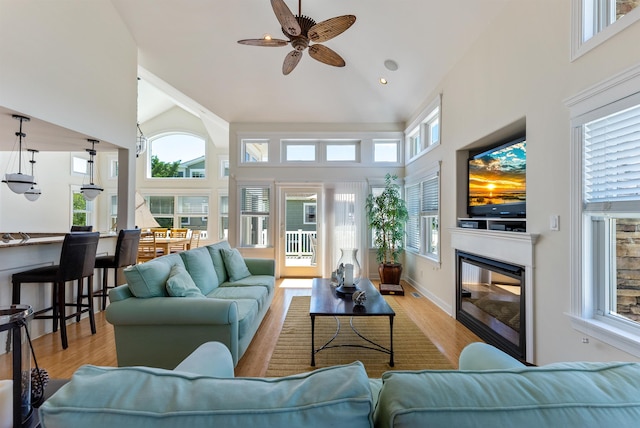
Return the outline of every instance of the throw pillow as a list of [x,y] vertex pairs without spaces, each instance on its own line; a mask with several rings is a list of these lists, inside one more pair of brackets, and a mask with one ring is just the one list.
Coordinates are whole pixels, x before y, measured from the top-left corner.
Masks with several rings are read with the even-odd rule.
[[169,296],[176,297],[205,297],[195,283],[185,268],[175,264],[171,269],[170,275],[166,282],[166,288]]
[[230,282],[238,281],[251,275],[245,262],[243,257],[240,253],[238,249],[234,248],[232,249],[221,249],[221,253],[224,261],[226,270],[229,277]]

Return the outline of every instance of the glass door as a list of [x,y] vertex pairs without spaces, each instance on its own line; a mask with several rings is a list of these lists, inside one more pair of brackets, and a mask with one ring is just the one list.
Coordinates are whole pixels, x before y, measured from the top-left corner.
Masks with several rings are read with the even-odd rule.
[[321,276],[321,220],[321,200],[322,188],[281,187],[280,192],[279,243],[279,259],[280,273],[282,277],[317,277]]

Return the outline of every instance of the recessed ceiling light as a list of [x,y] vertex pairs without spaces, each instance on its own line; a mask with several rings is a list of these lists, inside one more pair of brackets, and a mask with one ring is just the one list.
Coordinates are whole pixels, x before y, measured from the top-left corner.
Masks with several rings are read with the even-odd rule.
[[379,83],[383,85],[386,85],[388,82],[386,78],[382,77],[379,79]]
[[394,60],[388,59],[389,60],[385,60],[384,63],[385,68],[386,68],[391,71],[395,71],[398,69],[398,65]]

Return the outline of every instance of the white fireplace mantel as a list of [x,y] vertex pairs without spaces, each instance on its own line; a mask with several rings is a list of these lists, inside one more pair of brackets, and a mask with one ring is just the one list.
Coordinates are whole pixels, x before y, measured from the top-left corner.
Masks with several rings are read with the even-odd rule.
[[526,358],[528,362],[534,363],[534,353],[533,330],[534,326],[533,319],[534,309],[533,305],[534,287],[534,247],[539,235],[527,233],[461,228],[450,228],[451,238],[451,245],[455,250],[470,253],[491,259],[525,267],[525,299],[526,315],[525,319],[526,331]]

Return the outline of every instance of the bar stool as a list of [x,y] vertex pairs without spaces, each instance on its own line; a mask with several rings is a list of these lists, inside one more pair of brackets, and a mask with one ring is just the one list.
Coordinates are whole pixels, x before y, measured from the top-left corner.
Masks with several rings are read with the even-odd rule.
[[[114,288],[117,284],[117,274],[118,268],[130,266],[136,263],[138,249],[141,233],[141,229],[131,229],[129,230],[121,229],[118,236],[114,255],[100,256],[95,258],[95,269],[102,269],[102,288],[94,293],[94,297],[102,297],[102,310],[104,311],[106,307],[106,301],[109,288]],[[108,286],[108,271],[110,268],[114,269],[114,286]]]
[[[62,246],[59,265],[47,266],[12,274],[12,301],[15,305],[20,303],[21,285],[25,283],[52,283],[52,306],[34,312],[34,319],[53,319],[53,332],[57,331],[59,323],[63,350],[68,347],[68,342],[66,328],[66,320],[73,317],[79,317],[81,313],[88,312],[90,320],[92,334],[96,333],[95,321],[93,307],[93,274],[99,237],[99,232],[66,233]],[[77,281],[77,295],[83,297],[84,278],[88,278],[88,300],[87,304],[66,303],[66,281]],[[66,307],[74,307],[77,311],[69,315],[66,315]],[[41,315],[51,310],[53,315]]]

